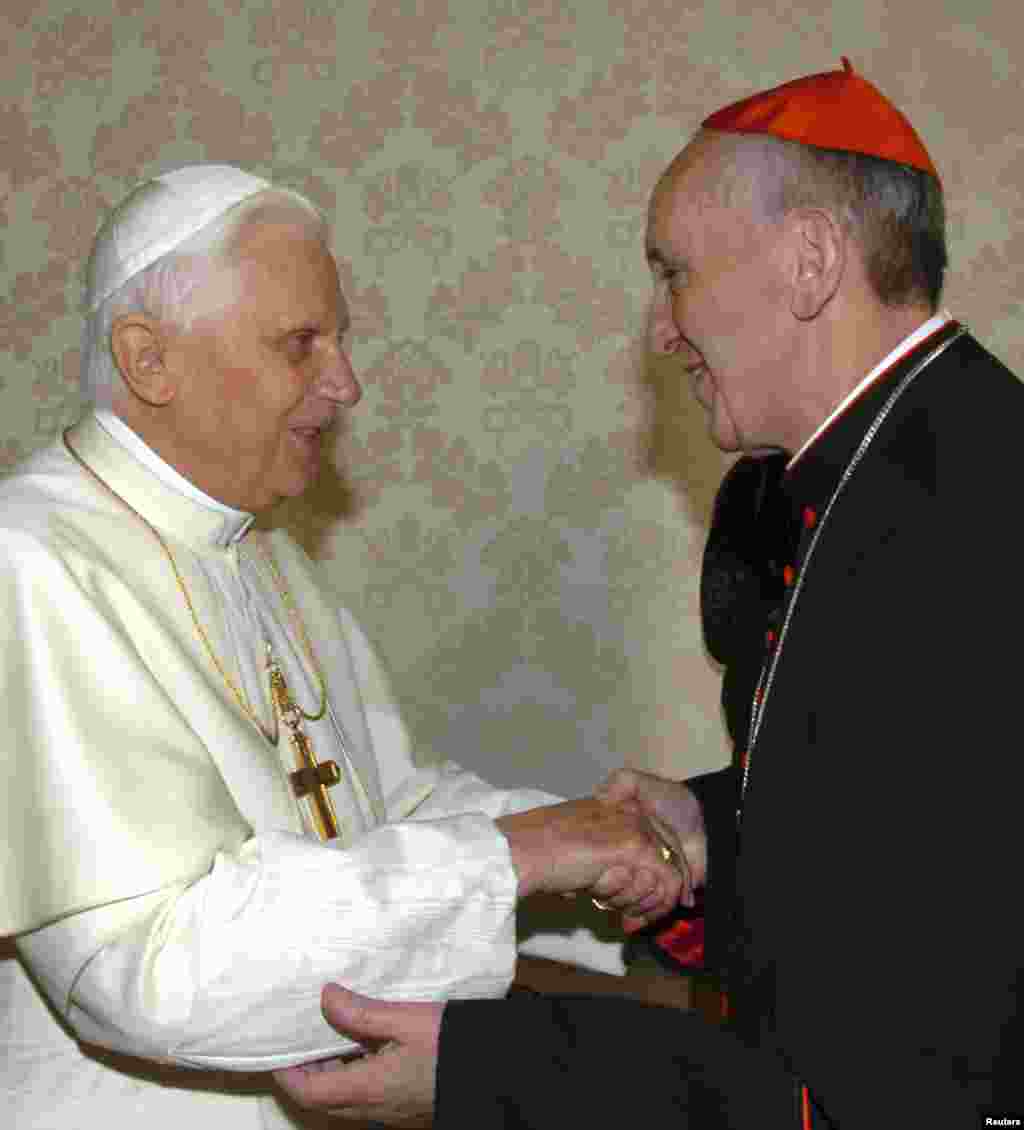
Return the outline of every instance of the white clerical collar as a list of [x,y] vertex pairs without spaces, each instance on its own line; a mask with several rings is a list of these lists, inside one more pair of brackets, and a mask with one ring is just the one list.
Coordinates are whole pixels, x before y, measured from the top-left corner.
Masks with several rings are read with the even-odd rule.
[[928,337],[953,319],[947,311],[942,311],[927,320],[905,338],[864,377],[833,410],[792,457],[785,468],[788,473],[799,459],[860,394],[890,370],[894,365]]
[[208,495],[188,480],[165,461],[116,415],[105,409],[96,409],[93,416],[105,433],[127,451],[133,458],[173,491],[219,518],[216,522],[203,521],[198,524],[212,545],[225,548],[237,542],[246,534],[254,519],[253,514],[232,508]]

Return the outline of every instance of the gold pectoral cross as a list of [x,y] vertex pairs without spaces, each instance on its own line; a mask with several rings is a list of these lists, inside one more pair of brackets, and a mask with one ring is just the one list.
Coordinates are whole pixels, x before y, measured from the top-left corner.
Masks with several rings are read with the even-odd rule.
[[338,837],[338,823],[332,800],[327,790],[341,782],[341,772],[335,761],[318,762],[311,743],[302,728],[302,712],[292,697],[283,673],[277,663],[272,659],[268,665],[271,695],[277,714],[288,730],[290,742],[294,751],[297,768],[288,777],[296,798],[310,797],[313,820],[321,840],[329,840]]

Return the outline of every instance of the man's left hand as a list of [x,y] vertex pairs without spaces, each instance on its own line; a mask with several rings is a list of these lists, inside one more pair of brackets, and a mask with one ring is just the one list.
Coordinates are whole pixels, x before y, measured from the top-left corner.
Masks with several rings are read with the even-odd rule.
[[331,983],[322,991],[322,1012],[332,1026],[369,1049],[367,1054],[356,1059],[323,1061],[275,1071],[275,1080],[292,1099],[304,1108],[327,1111],[344,1119],[361,1118],[388,1126],[405,1127],[428,1127],[432,1124],[437,1059],[443,1004],[427,1002],[391,1002],[374,1000],[349,991]]

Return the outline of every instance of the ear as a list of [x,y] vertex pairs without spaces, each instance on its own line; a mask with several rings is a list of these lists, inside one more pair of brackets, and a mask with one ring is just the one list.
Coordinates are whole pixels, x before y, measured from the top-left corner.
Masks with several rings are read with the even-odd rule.
[[794,209],[789,218],[794,249],[791,302],[792,313],[801,321],[808,321],[816,317],[833,297],[840,285],[845,270],[848,251],[847,236],[835,216],[826,210],[811,208]]
[[173,400],[177,390],[175,381],[166,364],[166,343],[164,329],[159,321],[139,312],[135,312],[115,317],[111,330],[111,353],[128,389],[143,402],[152,406],[162,406]]

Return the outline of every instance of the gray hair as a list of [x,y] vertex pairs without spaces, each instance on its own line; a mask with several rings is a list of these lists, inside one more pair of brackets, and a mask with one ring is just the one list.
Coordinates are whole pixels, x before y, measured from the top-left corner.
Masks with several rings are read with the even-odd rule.
[[859,244],[870,284],[879,302],[897,308],[923,301],[933,312],[938,306],[948,261],[943,193],[939,180],[927,172],[885,159],[847,151],[825,149],[771,137],[714,133],[715,138],[731,140],[736,171],[748,174],[752,201],[766,219],[776,220],[795,207],[819,207],[831,210]]
[[315,238],[327,243],[328,223],[322,212],[307,198],[292,190],[272,187],[246,197],[215,218],[175,248],[133,276],[93,308],[92,294],[94,266],[117,223],[118,211],[132,200],[130,196],[109,215],[94,242],[87,273],[86,310],[82,333],[80,382],[83,398],[110,409],[124,384],[110,346],[113,322],[120,315],[138,311],[187,330],[197,317],[215,312],[207,289],[200,286],[217,268],[229,266],[243,232],[260,223],[285,220],[296,223]]

